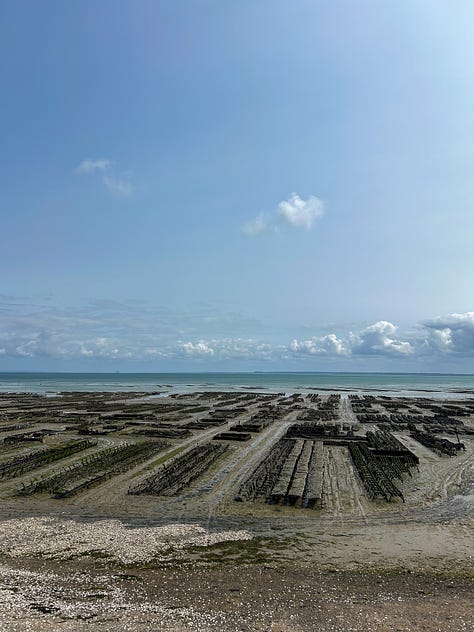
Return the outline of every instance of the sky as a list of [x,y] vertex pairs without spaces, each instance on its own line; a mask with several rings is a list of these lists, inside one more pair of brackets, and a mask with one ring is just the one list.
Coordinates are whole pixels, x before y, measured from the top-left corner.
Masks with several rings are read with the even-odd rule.
[[76,3],[59,0],[0,0],[0,221],[0,370],[134,371],[272,370],[474,372],[474,4],[468,0],[333,1],[327,0],[172,0],[82,0]]

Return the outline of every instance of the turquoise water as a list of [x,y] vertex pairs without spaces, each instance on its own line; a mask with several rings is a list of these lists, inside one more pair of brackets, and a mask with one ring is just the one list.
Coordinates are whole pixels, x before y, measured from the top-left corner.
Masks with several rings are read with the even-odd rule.
[[145,391],[180,392],[194,390],[234,390],[281,391],[289,392],[302,391],[326,391],[375,392],[438,396],[474,396],[474,375],[408,374],[392,373],[200,373],[13,373],[0,373],[0,392],[29,392],[42,393],[66,391]]

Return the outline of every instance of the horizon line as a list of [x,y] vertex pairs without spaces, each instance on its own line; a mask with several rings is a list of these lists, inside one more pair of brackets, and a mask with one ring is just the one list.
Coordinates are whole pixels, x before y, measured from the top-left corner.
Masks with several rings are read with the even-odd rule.
[[127,375],[191,375],[195,374],[199,375],[204,374],[221,375],[232,374],[255,375],[286,375],[290,374],[301,375],[395,375],[420,375],[443,376],[459,376],[474,377],[474,373],[428,372],[411,372],[389,371],[263,371],[259,370],[247,371],[123,371],[119,370],[111,371],[45,371],[41,370],[31,371],[15,371],[1,370],[0,375],[11,374],[27,375],[38,374],[89,375],[118,375],[122,374]]

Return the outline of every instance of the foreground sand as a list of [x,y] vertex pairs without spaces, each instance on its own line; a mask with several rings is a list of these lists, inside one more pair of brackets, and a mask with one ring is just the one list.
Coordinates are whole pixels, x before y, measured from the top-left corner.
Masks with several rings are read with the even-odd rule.
[[155,630],[231,632],[235,630],[290,631],[398,630],[465,631],[474,629],[473,521],[467,517],[454,523],[423,524],[405,523],[340,524],[328,532],[305,528],[301,530],[269,529],[266,536],[256,535],[256,523],[247,523],[248,528],[237,531],[193,525],[176,524],[156,527],[127,527],[120,521],[85,522],[46,518],[17,518],[0,523],[0,536],[3,554],[0,564],[0,631],[83,630]]
[[267,564],[258,566],[215,566],[159,569],[135,568],[126,570],[122,568],[108,569],[78,562],[60,563],[24,560],[0,565],[2,596],[0,630],[22,632],[26,630],[130,630],[217,631],[252,630],[282,632],[319,631],[412,631],[416,630],[471,631],[474,625],[472,580],[408,572],[322,572],[312,568],[287,566],[283,568]]

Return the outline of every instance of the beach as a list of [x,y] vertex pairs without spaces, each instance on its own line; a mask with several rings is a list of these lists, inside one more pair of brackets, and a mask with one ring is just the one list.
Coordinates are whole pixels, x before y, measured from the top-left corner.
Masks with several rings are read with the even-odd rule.
[[[235,630],[465,630],[472,628],[474,537],[474,405],[470,398],[361,394],[202,390],[166,393],[159,391],[66,391],[61,394],[5,393],[1,394],[0,514],[1,591],[0,630],[94,629]],[[287,491],[280,497],[276,488],[288,476]],[[370,481],[365,477],[367,464],[373,468]],[[369,460],[361,467],[358,454]]]

